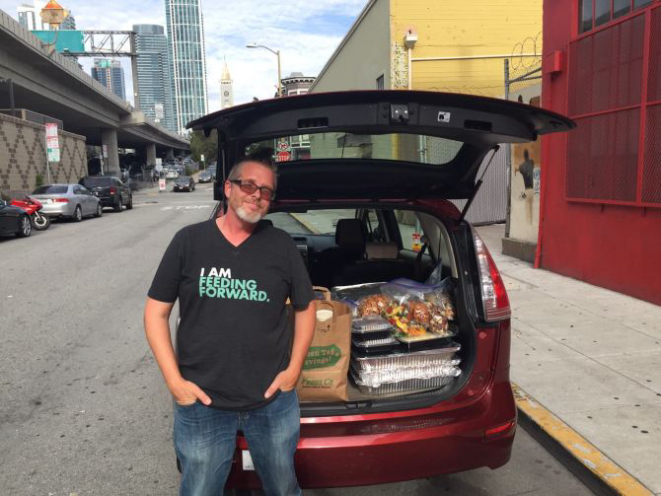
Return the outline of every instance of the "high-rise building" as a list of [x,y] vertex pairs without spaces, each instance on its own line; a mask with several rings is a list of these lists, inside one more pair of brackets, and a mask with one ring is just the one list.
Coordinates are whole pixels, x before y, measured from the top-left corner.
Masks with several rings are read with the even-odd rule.
[[139,55],[137,59],[137,75],[139,87],[139,108],[150,119],[173,132],[177,131],[176,119],[173,95],[173,89],[167,39],[165,35],[163,26],[157,25],[146,24],[142,25],[134,25],[133,30],[136,34],[136,51]]
[[205,46],[201,0],[165,0],[167,32],[172,77],[174,89],[173,91],[176,109],[176,124],[178,132],[182,134],[187,134],[185,127],[187,123],[208,113],[207,74],[205,56]]
[[18,19],[20,25],[30,30],[38,30],[49,29],[48,24],[43,24],[40,16],[40,12],[43,5],[36,6],[34,2],[30,3],[26,2],[17,7]]
[[120,98],[126,100],[124,71],[119,60],[115,60],[94,58],[94,65],[92,68],[92,77],[102,84]]
[[72,11],[68,11],[68,15],[65,18],[63,22],[60,26],[60,30],[76,30],[76,22],[74,17],[71,12]]
[[232,107],[234,105],[233,94],[233,81],[232,81],[228,66],[225,60],[221,76],[220,86],[221,88],[221,109]]

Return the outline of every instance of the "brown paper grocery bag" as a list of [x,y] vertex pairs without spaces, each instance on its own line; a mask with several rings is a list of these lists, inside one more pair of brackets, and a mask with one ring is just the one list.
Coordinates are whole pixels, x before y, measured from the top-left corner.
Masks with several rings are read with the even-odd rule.
[[347,304],[330,300],[330,293],[326,288],[313,288],[324,293],[325,300],[315,300],[317,316],[314,336],[305,361],[297,387],[298,394],[301,401],[347,401],[347,377],[349,365],[351,338],[351,310]]

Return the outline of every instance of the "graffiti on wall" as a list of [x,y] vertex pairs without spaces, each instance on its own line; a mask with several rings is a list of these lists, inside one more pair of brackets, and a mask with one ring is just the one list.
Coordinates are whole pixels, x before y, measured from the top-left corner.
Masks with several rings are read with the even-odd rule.
[[[517,239],[537,243],[539,208],[539,204],[541,169],[541,144],[538,140],[533,142],[512,145],[511,170],[511,225],[510,236]],[[541,102],[538,92],[532,91],[530,87],[524,94],[520,94],[515,98],[521,103],[539,107]]]

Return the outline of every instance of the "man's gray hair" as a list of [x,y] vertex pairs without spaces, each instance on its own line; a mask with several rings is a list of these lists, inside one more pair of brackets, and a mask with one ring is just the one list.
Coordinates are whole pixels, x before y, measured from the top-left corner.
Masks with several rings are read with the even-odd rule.
[[230,171],[228,178],[229,181],[239,180],[243,166],[247,163],[256,163],[269,169],[273,172],[274,180],[274,190],[277,189],[278,173],[277,165],[271,160],[271,153],[269,150],[268,154],[265,152],[257,152],[246,156],[239,160]]

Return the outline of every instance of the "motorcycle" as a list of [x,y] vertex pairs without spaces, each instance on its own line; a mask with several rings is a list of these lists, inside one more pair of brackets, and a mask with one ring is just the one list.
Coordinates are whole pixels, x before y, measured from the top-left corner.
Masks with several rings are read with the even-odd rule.
[[43,207],[40,201],[26,196],[23,200],[13,199],[10,202],[11,205],[18,207],[26,211],[28,214],[35,230],[42,231],[48,228],[51,222],[49,216],[42,214],[40,211]]

